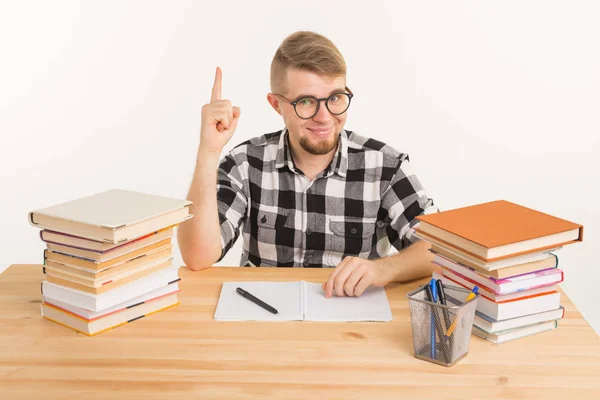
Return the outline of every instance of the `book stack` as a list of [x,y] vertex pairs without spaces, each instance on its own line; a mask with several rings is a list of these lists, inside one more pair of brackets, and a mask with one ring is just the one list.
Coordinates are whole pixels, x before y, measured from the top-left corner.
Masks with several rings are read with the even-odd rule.
[[39,233],[46,246],[44,253],[44,268],[45,278],[41,284],[43,299],[41,311],[44,318],[91,336],[128,323],[178,304],[178,267],[173,266],[172,247],[171,242],[175,226],[192,217],[188,212],[191,202],[124,190],[111,190],[28,213],[30,225],[43,229]]
[[559,319],[564,317],[564,310],[560,305],[560,292],[557,285],[564,280],[564,273],[559,267],[557,251],[564,246],[583,240],[583,226],[506,201],[494,201],[472,206],[416,217],[421,222],[416,231],[418,237],[430,243],[435,263],[441,267],[439,272],[434,272],[434,278],[442,280],[444,284],[462,287],[472,290],[475,286],[479,287],[480,296],[477,303],[472,333],[497,344],[557,328]]

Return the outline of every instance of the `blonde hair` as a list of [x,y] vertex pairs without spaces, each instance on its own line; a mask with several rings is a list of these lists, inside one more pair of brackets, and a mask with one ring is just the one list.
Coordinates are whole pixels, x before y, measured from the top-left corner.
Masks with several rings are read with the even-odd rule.
[[271,90],[275,93],[281,93],[285,91],[284,82],[288,68],[295,68],[312,72],[322,76],[333,78],[346,75],[346,63],[341,53],[332,41],[325,37],[314,32],[306,31],[298,31],[288,36],[282,43],[277,50],[271,64],[270,78]]

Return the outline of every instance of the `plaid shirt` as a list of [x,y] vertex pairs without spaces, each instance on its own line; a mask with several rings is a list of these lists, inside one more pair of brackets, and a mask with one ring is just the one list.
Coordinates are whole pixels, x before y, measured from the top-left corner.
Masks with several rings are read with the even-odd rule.
[[388,255],[392,245],[399,250],[418,240],[413,234],[417,215],[438,211],[411,170],[408,155],[396,151],[383,143],[345,130],[341,132],[337,151],[330,165],[311,181],[295,166],[290,153],[287,129],[245,141],[237,146],[221,160],[218,171],[218,204],[222,252],[220,260],[234,244],[242,229],[243,249],[240,266],[321,267],[334,267],[347,255],[373,259]]

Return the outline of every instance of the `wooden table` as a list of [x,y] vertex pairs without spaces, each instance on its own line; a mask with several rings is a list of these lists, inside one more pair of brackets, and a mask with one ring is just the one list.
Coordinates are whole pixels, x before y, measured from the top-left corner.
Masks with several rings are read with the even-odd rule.
[[252,280],[323,282],[330,271],[317,269],[251,268],[214,268],[197,272],[181,269],[181,305],[94,337],[88,337],[43,319],[40,315],[40,284],[43,277],[40,265],[13,265],[0,276],[0,399],[133,399],[252,398],[427,399],[600,399],[600,339],[564,294],[562,300],[567,314],[558,329],[497,346],[473,336],[467,357],[451,368],[416,359],[413,354],[409,312],[406,293],[425,281],[388,285],[387,292],[394,318],[392,323],[244,322],[216,322],[213,317],[222,282]]

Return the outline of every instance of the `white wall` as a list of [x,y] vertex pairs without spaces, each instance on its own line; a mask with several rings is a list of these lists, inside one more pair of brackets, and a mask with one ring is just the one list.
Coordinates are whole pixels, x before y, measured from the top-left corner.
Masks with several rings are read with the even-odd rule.
[[[0,188],[1,194],[0,271],[12,263],[41,263],[43,246],[36,229],[28,225],[25,215],[31,210],[117,187],[182,198],[186,195],[195,162],[201,106],[208,101],[216,64],[224,70],[223,94],[243,109],[239,127],[227,150],[245,139],[282,128],[282,120],[266,103],[270,60],[280,42],[291,32],[301,29],[315,30],[333,39],[348,62],[348,84],[356,95],[345,127],[387,142],[409,154],[422,181],[442,210],[497,199],[508,199],[585,225],[585,242],[567,247],[559,254],[566,276],[563,287],[596,331],[600,331],[600,313],[593,300],[600,271],[594,248],[599,236],[600,168],[593,159],[600,148],[600,6],[595,1],[427,2],[322,2],[305,0],[298,2],[58,2],[2,2],[0,6]],[[238,263],[240,241],[221,264]]]

